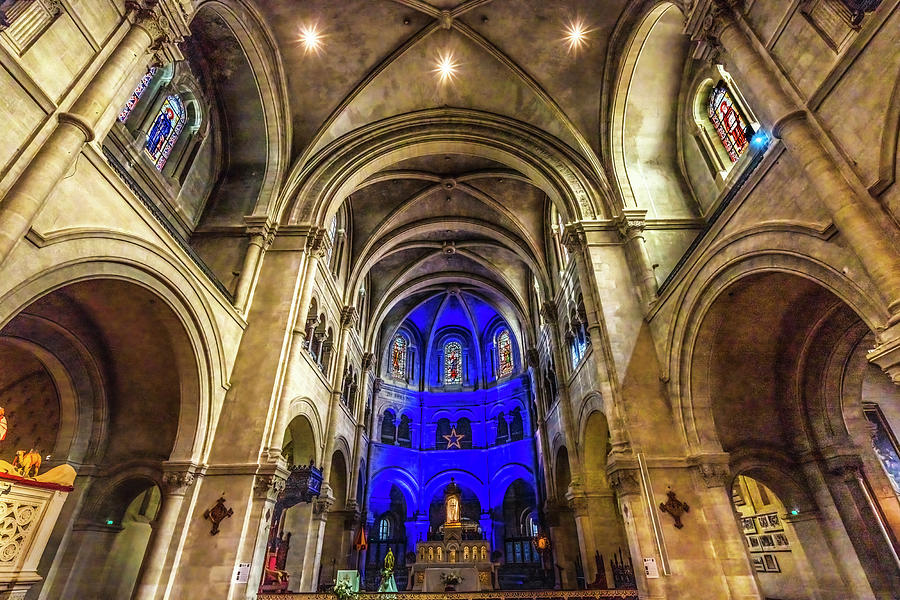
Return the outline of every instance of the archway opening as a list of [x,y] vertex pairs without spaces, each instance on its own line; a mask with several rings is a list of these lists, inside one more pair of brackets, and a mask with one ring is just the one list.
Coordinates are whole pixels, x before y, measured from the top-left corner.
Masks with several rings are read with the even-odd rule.
[[[180,312],[147,286],[118,279],[88,279],[60,287],[31,302],[0,328],[0,361],[12,368],[0,374],[0,387],[7,395],[4,403],[10,412],[8,439],[21,448],[34,448],[45,457],[42,471],[67,462],[78,472],[91,467],[96,476],[75,479],[75,491],[68,496],[37,570],[43,576],[42,593],[72,598],[97,593],[115,598],[130,594],[142,571],[151,525],[164,501],[155,485],[162,477],[164,460],[190,460],[197,449],[199,423],[205,418],[197,355],[184,323],[191,317]],[[98,570],[96,578],[84,574],[105,565],[114,576]]]

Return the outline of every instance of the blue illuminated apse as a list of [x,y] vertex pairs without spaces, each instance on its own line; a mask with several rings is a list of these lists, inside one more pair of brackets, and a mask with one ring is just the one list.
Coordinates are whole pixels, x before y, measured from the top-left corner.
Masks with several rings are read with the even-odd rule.
[[[366,562],[367,577],[375,573],[389,547],[398,557],[414,551],[417,540],[440,539],[439,529],[444,520],[444,489],[453,477],[462,490],[461,519],[477,524],[476,535],[490,541],[494,551],[503,552],[505,577],[523,580],[540,572],[540,559],[530,542],[538,530],[537,464],[532,385],[524,360],[518,325],[513,314],[505,314],[480,294],[453,289],[431,297],[382,328],[378,372],[382,382],[373,404],[375,426],[369,464],[368,509],[370,544]],[[403,589],[405,570],[398,567],[398,585]]]

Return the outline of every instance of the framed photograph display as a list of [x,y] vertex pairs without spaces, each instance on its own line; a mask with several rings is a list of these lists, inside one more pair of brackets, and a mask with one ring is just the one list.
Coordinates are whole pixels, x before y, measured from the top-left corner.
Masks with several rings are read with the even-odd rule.
[[774,546],[776,550],[783,551],[790,551],[790,544],[786,535],[784,532],[773,533]]
[[779,573],[781,572],[778,564],[776,556],[772,554],[765,554],[761,556],[764,558],[765,572]]
[[765,550],[770,550],[774,549],[775,545],[774,536],[771,534],[764,534],[759,536],[760,546]]
[[759,538],[759,536],[755,535],[746,536],[748,547],[751,552],[758,552],[762,550]]
[[742,529],[744,534],[757,534],[756,520],[752,517],[742,517],[741,520]]
[[764,555],[755,555],[751,557],[754,569],[757,572],[765,572],[766,569],[764,559]]
[[783,525],[777,513],[768,513],[770,514],[758,515],[756,518],[759,524],[760,532],[783,531]]

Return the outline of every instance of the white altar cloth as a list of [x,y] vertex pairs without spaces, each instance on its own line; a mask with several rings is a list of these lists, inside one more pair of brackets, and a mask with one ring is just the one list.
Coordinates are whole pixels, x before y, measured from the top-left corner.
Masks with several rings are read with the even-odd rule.
[[457,592],[470,592],[479,591],[478,572],[476,568],[472,567],[434,567],[436,568],[426,568],[423,592],[443,592],[445,587],[444,583],[441,580],[442,573],[456,573],[462,577],[462,581],[455,586]]

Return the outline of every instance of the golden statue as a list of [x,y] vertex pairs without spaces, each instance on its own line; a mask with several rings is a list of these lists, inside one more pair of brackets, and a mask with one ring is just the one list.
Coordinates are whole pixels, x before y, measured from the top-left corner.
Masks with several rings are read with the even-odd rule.
[[387,553],[385,557],[384,566],[385,571],[393,572],[395,564],[395,559],[392,550],[389,548]]
[[447,523],[457,523],[460,521],[459,510],[459,499],[455,496],[450,496],[447,500],[446,512],[447,514]]

